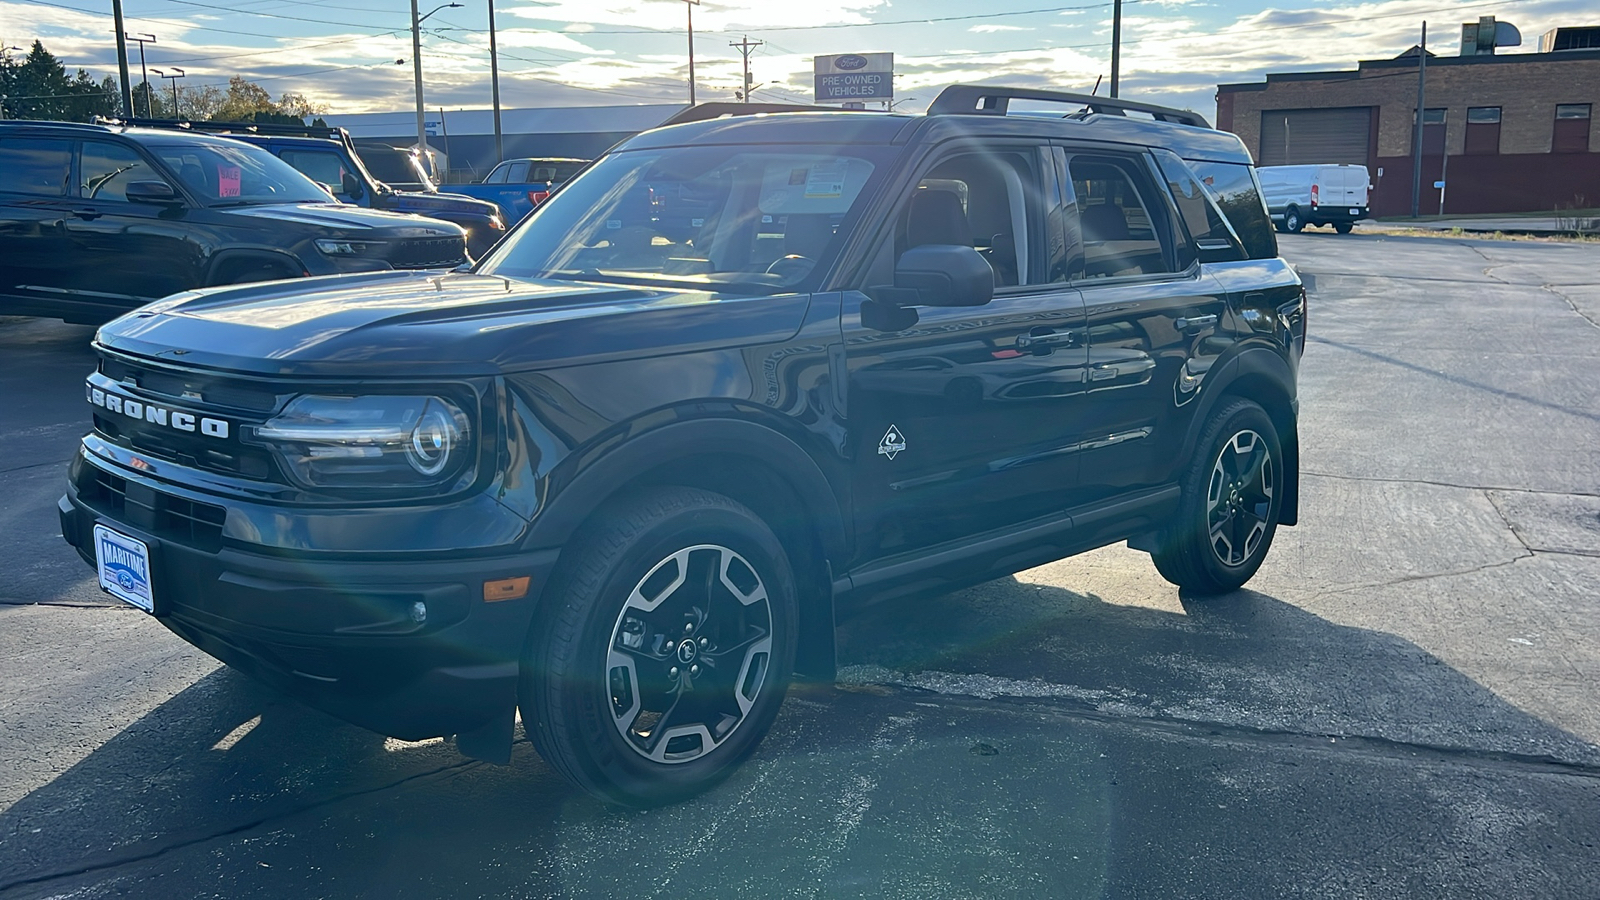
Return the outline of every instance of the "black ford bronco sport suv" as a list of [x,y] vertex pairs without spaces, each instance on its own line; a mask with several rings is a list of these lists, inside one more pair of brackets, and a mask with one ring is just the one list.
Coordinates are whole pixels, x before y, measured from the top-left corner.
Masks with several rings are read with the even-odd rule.
[[[94,417],[59,505],[63,535],[98,572],[100,584],[203,650],[347,720],[404,740],[451,734],[465,754],[507,762],[517,710],[536,749],[572,781],[605,800],[634,806],[673,801],[707,788],[748,756],[773,721],[791,676],[833,678],[835,611],[873,599],[953,589],[1122,540],[1150,552],[1163,576],[1197,594],[1231,591],[1251,577],[1298,504],[1296,369],[1304,345],[1305,291],[1281,258],[1242,143],[1190,113],[1081,95],[957,85],[921,116],[835,112],[716,118],[658,129],[629,139],[557,193],[471,270],[442,274],[391,272],[180,293],[102,327],[85,393]],[[1017,99],[1074,110],[1048,116],[1010,111]],[[650,197],[675,197],[671,224],[663,226]]]
[[96,325],[158,298],[198,287],[337,273],[456,266],[465,259],[464,231],[456,225],[433,219],[340,205],[314,182],[262,149],[225,138],[112,124],[0,122],[0,314],[43,315]]

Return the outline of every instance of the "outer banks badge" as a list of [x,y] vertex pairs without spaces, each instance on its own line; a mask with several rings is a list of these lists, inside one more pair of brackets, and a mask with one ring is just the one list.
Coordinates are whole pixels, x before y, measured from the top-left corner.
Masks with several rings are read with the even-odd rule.
[[891,425],[879,444],[877,450],[878,454],[886,456],[892,461],[898,453],[906,449],[905,439],[896,426]]
[[94,534],[99,583],[104,590],[122,600],[147,612],[154,612],[148,549],[144,543],[111,530],[102,525],[95,525]]

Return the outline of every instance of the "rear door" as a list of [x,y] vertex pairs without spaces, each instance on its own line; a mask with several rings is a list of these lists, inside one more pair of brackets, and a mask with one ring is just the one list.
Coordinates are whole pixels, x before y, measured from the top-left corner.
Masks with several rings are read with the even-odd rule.
[[7,307],[19,312],[28,301],[50,300],[62,297],[72,266],[64,223],[71,202],[66,193],[70,182],[72,141],[45,137],[0,136],[0,294],[8,297]]
[[1226,292],[1199,262],[1195,233],[1209,240],[1223,240],[1201,189],[1179,160],[1171,158],[1181,170],[1164,175],[1151,154],[1085,147],[1068,149],[1069,180],[1076,197],[1083,242],[1082,262],[1074,263],[1073,283],[1083,293],[1088,341],[1086,396],[1075,406],[1075,442],[1081,449],[1078,502],[1096,502],[1172,482],[1182,461],[1182,449],[1203,381],[1228,344]]

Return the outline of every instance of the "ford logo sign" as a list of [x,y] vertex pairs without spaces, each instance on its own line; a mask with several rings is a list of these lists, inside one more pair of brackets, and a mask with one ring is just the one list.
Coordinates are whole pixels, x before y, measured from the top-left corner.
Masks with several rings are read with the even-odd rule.
[[858,55],[844,55],[837,58],[834,63],[835,68],[847,71],[852,71],[864,68],[868,65],[868,61],[864,56]]

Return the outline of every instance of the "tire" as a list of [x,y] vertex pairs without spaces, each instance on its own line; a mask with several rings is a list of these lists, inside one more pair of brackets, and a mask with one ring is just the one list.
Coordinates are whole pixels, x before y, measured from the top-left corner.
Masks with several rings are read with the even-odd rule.
[[1173,523],[1161,535],[1151,556],[1160,574],[1170,582],[1199,596],[1223,594],[1243,586],[1256,572],[1270,549],[1283,499],[1283,468],[1281,444],[1272,422],[1260,406],[1246,399],[1227,399],[1201,432],[1197,453],[1183,477],[1181,500]]
[[687,799],[719,783],[752,753],[778,713],[793,668],[797,630],[797,587],[789,562],[776,536],[752,511],[724,496],[690,488],[659,488],[607,508],[564,552],[562,565],[530,631],[521,671],[520,702],[531,741],[544,759],[571,782],[603,801],[628,807],[649,807]]
[[1353,229],[1353,223],[1349,222],[1336,222],[1333,226],[1337,233],[1343,235],[1347,235],[1351,233]]
[[1291,205],[1285,210],[1284,217],[1284,230],[1288,232],[1297,234],[1302,232],[1305,226],[1305,222],[1298,207]]

